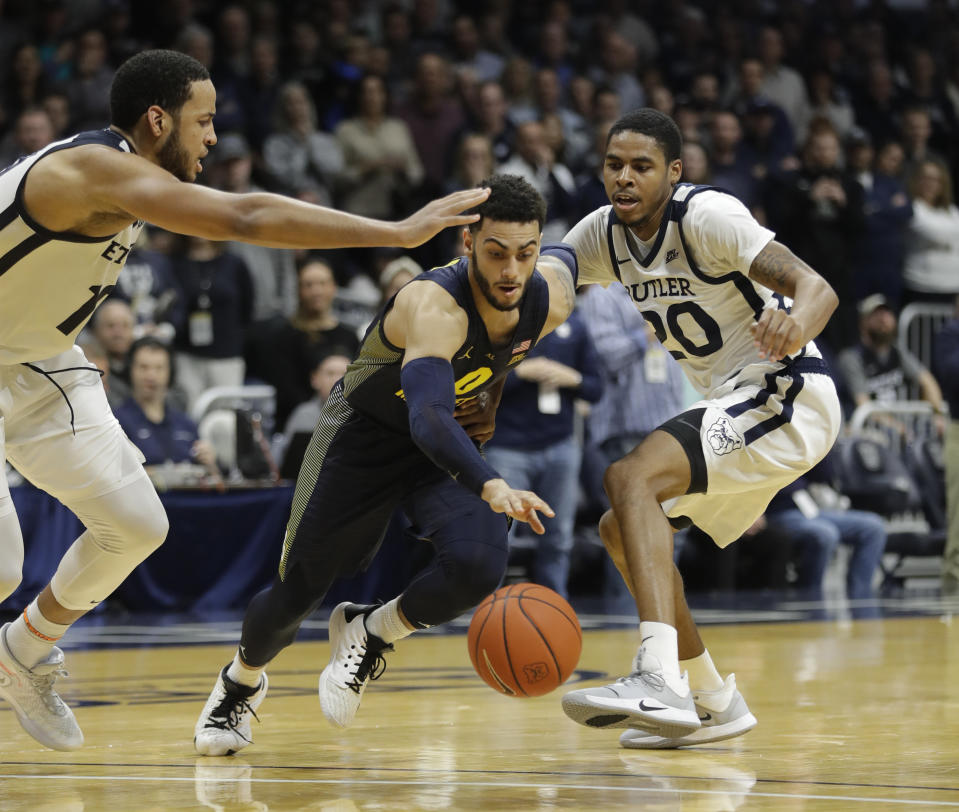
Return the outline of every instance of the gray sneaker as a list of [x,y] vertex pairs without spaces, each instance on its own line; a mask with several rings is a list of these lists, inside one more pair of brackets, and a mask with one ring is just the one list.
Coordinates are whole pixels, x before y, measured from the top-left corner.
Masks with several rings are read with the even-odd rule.
[[566,694],[562,700],[563,710],[570,719],[584,725],[602,728],[639,728],[656,736],[672,738],[682,737],[700,727],[700,720],[695,708],[691,692],[682,697],[667,685],[658,660],[641,648],[634,663],[634,672],[608,686],[580,689]]
[[[754,728],[758,721],[749,710],[741,694],[736,687],[735,674],[730,674],[726,679],[724,687],[714,692],[693,692],[693,699],[701,724],[700,728],[680,737],[668,737],[650,734],[647,730],[629,729],[620,736],[621,747],[632,749],[670,749],[721,741],[741,735]],[[712,709],[718,703],[711,700],[725,694],[732,694],[725,709],[720,711]]]
[[68,676],[64,666],[64,656],[61,649],[55,646],[46,658],[31,669],[27,668],[14,657],[7,645],[8,622],[0,630],[0,696],[11,704],[23,729],[36,740],[42,744],[53,749],[66,751],[78,749],[82,746],[84,739],[73,713],[53,688],[57,676]]

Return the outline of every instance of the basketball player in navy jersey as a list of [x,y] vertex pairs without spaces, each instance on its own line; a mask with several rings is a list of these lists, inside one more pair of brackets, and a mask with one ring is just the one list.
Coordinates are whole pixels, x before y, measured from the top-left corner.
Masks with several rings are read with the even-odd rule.
[[[137,453],[110,411],[97,371],[73,342],[100,302],[109,295],[145,221],[181,234],[291,248],[419,245],[447,226],[464,225],[477,218],[458,214],[485,199],[487,191],[470,189],[433,202],[402,222],[389,223],[358,217],[271,194],[228,194],[192,184],[208,151],[215,146],[215,92],[206,69],[191,57],[172,51],[146,51],[131,58],[117,70],[111,89],[111,127],[60,140],[0,171],[0,451],[22,474],[72,509],[87,528],[63,557],[50,583],[16,620],[0,628],[0,696],[10,702],[23,728],[45,746],[70,751],[84,741],[73,714],[56,693],[53,682],[63,671],[63,652],[54,645],[76,619],[100,603],[165,539],[169,523]],[[10,595],[20,582],[23,559],[22,535],[5,478],[0,473],[0,601]]]
[[334,726],[350,726],[369,680],[378,678],[385,666],[384,651],[416,630],[447,622],[477,605],[500,584],[508,561],[507,516],[528,522],[536,533],[544,532],[539,513],[552,517],[554,511],[533,492],[512,489],[486,462],[476,446],[492,433],[492,416],[506,375],[542,337],[566,320],[575,305],[576,258],[566,245],[539,248],[547,204],[531,185],[517,176],[499,175],[482,182],[492,193],[477,209],[481,219],[463,233],[468,255],[415,277],[389,301],[368,330],[358,354],[324,406],[299,474],[278,575],[270,587],[254,597],[247,611],[237,654],[222,670],[195,727],[195,746],[202,755],[229,755],[251,743],[250,719],[267,692],[266,665],[292,641],[302,621],[317,608],[335,578],[364,568],[374,556],[394,509],[402,507],[417,534],[434,545],[436,559],[396,598],[379,607],[343,603],[334,608],[329,622],[331,657],[318,682],[321,711]]
[[647,107],[622,116],[609,131],[602,175],[610,204],[584,217],[565,238],[579,255],[579,284],[623,284],[665,348],[676,358],[703,399],[650,433],[633,452],[611,465],[603,479],[612,507],[601,519],[600,535],[637,603],[641,644],[629,675],[609,686],[572,691],[563,698],[563,710],[575,721],[594,727],[627,728],[620,743],[631,748],[667,748],[716,741],[745,733],[756,724],[732,676],[722,679],[704,646],[688,608],[672,551],[672,530],[694,523],[722,548],[739,537],[762,514],[775,492],[815,465],[830,450],[839,429],[840,411],[835,388],[814,342],[838,303],[829,284],[756,222],[742,203],[722,191],[681,182],[681,134],[672,119]]

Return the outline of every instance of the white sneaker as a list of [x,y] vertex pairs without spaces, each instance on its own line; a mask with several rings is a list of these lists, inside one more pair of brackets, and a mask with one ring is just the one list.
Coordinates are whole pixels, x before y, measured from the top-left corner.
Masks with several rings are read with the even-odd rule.
[[46,658],[31,669],[26,668],[13,656],[7,645],[8,622],[0,630],[0,696],[11,704],[23,729],[36,740],[42,744],[53,749],[66,751],[78,749],[83,745],[84,737],[71,710],[54,690],[54,682],[58,676],[68,676],[64,666],[64,656],[61,649],[55,646]]
[[577,690],[566,694],[562,700],[563,711],[573,720],[587,726],[603,728],[639,728],[658,736],[673,738],[684,736],[700,727],[700,719],[696,712],[691,692],[682,695],[673,690],[667,683],[658,660],[641,648],[634,661],[634,672],[610,685]]
[[252,743],[251,717],[258,718],[255,712],[264,699],[268,689],[267,674],[263,673],[259,685],[253,688],[236,683],[227,676],[228,664],[222,670],[195,726],[194,744],[197,752],[202,755],[216,756],[231,755]]
[[647,730],[633,729],[625,731],[619,740],[622,747],[632,749],[669,749],[720,741],[742,735],[756,726],[757,720],[749,710],[741,694],[736,687],[735,674],[729,674],[722,689],[712,692],[693,692],[693,699],[701,724],[700,728],[682,737],[666,737],[650,734]]
[[335,607],[329,621],[329,635],[331,650],[330,662],[321,673],[318,690],[322,712],[329,722],[338,727],[344,728],[352,724],[368,682],[379,678],[385,670],[386,664],[383,652],[392,651],[393,646],[368,633],[365,624],[365,618],[375,607],[344,602]]

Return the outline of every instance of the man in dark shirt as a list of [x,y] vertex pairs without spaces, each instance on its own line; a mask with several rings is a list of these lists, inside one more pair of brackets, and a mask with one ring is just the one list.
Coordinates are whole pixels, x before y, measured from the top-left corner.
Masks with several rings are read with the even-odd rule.
[[952,595],[959,594],[959,298],[957,298],[955,316],[943,326],[935,339],[934,369],[946,400],[951,419],[946,430],[945,461],[947,521],[947,540],[943,562],[943,593]]

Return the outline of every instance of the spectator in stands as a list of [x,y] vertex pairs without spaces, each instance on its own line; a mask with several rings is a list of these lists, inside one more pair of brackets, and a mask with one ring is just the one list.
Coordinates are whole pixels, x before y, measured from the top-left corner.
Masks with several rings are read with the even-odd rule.
[[[279,249],[233,241],[225,243],[228,253],[243,260],[253,284],[252,317],[255,321],[275,316],[290,316],[296,308],[296,273],[294,252],[288,249]],[[210,168],[211,186],[233,193],[247,193],[262,190],[252,182],[253,153],[245,137],[238,133],[225,133],[219,137],[218,143],[211,152],[212,164]]]
[[681,154],[683,168],[682,181],[697,184],[704,184],[709,185],[713,183],[712,169],[707,153],[702,144],[694,141],[684,141]]
[[497,80],[503,71],[505,60],[499,55],[482,47],[478,29],[474,18],[466,14],[459,14],[453,19],[451,27],[452,52],[455,56],[455,68],[468,68],[473,71],[480,82]]
[[251,72],[245,83],[245,100],[247,124],[245,132],[254,148],[258,153],[262,150],[265,139],[275,127],[275,111],[279,103],[282,86],[282,80],[279,73],[278,44],[272,36],[259,34],[251,40],[250,57]]
[[903,271],[903,303],[918,301],[951,303],[959,289],[959,208],[955,205],[950,175],[945,165],[935,160],[924,160],[919,163],[909,180],[909,190],[912,200],[913,215],[909,227],[910,231]]
[[50,82],[45,74],[37,46],[26,40],[15,49],[4,84],[0,98],[0,109],[12,120],[28,107],[39,105],[44,97],[50,89]]
[[821,597],[826,570],[841,543],[852,548],[846,571],[846,594],[849,599],[865,599],[874,596],[873,583],[888,537],[881,517],[874,512],[833,507],[821,508],[808,490],[809,478],[801,477],[775,495],[765,514],[766,528],[793,547],[793,555],[797,557],[797,579],[794,586],[814,596]]
[[128,372],[129,352],[134,340],[135,317],[128,303],[121,298],[112,297],[104,301],[94,313],[89,326],[89,330],[105,352],[110,374],[111,388],[115,398],[124,399],[129,395],[129,377]]
[[761,204],[760,189],[757,179],[753,174],[750,159],[742,145],[742,129],[738,118],[732,111],[718,110],[712,116],[709,127],[710,141],[709,160],[712,176],[711,183],[731,193],[746,205],[751,211],[755,211]]
[[424,178],[424,167],[409,127],[403,120],[387,115],[388,103],[385,84],[382,78],[368,74],[358,85],[353,115],[340,123],[336,130],[336,137],[344,156],[342,208],[353,213],[374,218],[393,218]]
[[778,198],[782,208],[769,210],[770,224],[779,232],[784,243],[791,246],[798,256],[817,269],[839,296],[839,305],[817,342],[824,340],[834,352],[856,342],[855,309],[852,299],[852,270],[854,246],[864,225],[863,189],[844,167],[841,145],[833,126],[824,120],[818,120],[811,124],[802,157],[802,165],[796,175],[778,180],[766,199]]
[[629,110],[645,106],[646,96],[637,76],[640,65],[640,55],[635,44],[631,42],[620,32],[610,29],[602,34],[599,50],[599,59],[587,74],[597,85],[605,85],[614,89],[619,97],[623,110]]
[[440,53],[426,52],[418,58],[414,79],[413,90],[408,100],[397,110],[397,117],[404,121],[409,129],[422,166],[423,178],[430,193],[442,189],[451,160],[457,135],[465,126],[466,118],[460,102],[452,94],[452,73],[446,60]]
[[244,332],[252,320],[254,287],[248,269],[242,258],[225,250],[224,244],[197,237],[189,237],[184,240],[185,246],[172,258],[173,272],[183,293],[186,317],[176,328],[175,348],[177,353],[178,382],[186,394],[188,406],[192,406],[206,389],[216,386],[238,386],[244,383],[245,367],[243,352]]
[[576,190],[574,178],[568,167],[559,161],[551,148],[547,145],[543,124],[536,120],[529,120],[517,127],[516,152],[511,159],[499,167],[498,173],[518,175],[526,180],[543,195],[547,202],[547,219],[543,234],[543,242],[557,242],[562,240],[572,221],[574,196]]
[[855,114],[846,90],[837,83],[832,72],[826,68],[820,67],[811,71],[808,75],[810,105],[808,121],[818,117],[829,120],[841,138],[846,139],[855,124]]
[[515,137],[515,128],[507,115],[507,104],[502,86],[497,81],[489,81],[481,84],[477,90],[477,104],[473,121],[469,124],[470,129],[487,137],[491,142],[494,159],[497,164],[505,162],[512,154]]
[[381,293],[381,305],[386,303],[408,282],[424,271],[410,256],[401,255],[387,263],[381,272],[378,280]]
[[[887,160],[874,159],[875,153],[869,135],[858,128],[852,128],[846,143],[849,169],[863,190],[864,222],[863,229],[855,245],[855,263],[853,285],[855,299],[860,300],[874,293],[881,293],[893,309],[898,308],[900,303],[907,228],[912,215],[912,207],[904,185],[893,175],[889,174]],[[885,147],[881,154],[887,155],[893,147]]]
[[930,113],[922,106],[912,106],[903,110],[901,114],[901,134],[900,138],[905,154],[905,162],[903,170],[907,177],[913,176],[921,164],[928,162],[936,162],[948,168],[948,161],[944,155],[932,147],[930,142],[933,134],[933,129]]
[[136,340],[130,349],[129,362],[131,385],[131,396],[115,410],[116,416],[127,435],[143,453],[146,467],[161,465],[167,462],[196,462],[212,472],[216,470],[216,457],[212,445],[199,439],[196,425],[188,415],[171,406],[167,397],[173,373],[172,353],[167,345],[149,336]]
[[876,57],[869,62],[867,69],[865,90],[854,103],[856,124],[870,134],[875,141],[882,142],[895,139],[899,136],[898,113],[899,102],[891,68],[884,58]]
[[476,187],[481,181],[494,173],[496,164],[491,141],[485,134],[468,132],[461,139],[457,147],[452,173],[447,189],[451,192],[461,189]]
[[856,345],[842,350],[838,356],[838,363],[852,402],[845,406],[853,408],[872,401],[890,403],[907,398],[907,385],[918,387],[922,399],[931,403],[935,411],[941,415],[946,411],[940,388],[932,375],[912,353],[897,344],[897,317],[882,294],[874,294],[858,303],[860,339]]
[[12,130],[0,143],[0,169],[9,165],[21,157],[37,151],[52,142],[54,138],[54,128],[49,116],[42,107],[28,107],[22,112],[17,117]]
[[134,246],[127,260],[124,273],[118,278],[115,289],[111,295],[127,302],[134,316],[134,337],[150,335],[168,343],[172,343],[175,333],[175,325],[183,323],[186,314],[183,295],[172,269],[172,264],[168,256],[150,248],[148,240],[143,240],[143,246]]
[[98,29],[92,28],[81,33],[76,39],[76,53],[74,61],[74,76],[66,83],[65,90],[69,99],[73,120],[73,129],[82,131],[101,128],[110,124],[110,90],[114,71],[107,61],[108,52],[106,38],[103,32]]
[[326,401],[335,383],[343,377],[353,357],[344,349],[333,346],[318,352],[314,359],[310,377],[310,385],[314,394],[312,398],[298,405],[285,422],[284,429],[286,448],[289,448],[289,442],[296,433],[313,433],[323,405]]
[[798,71],[782,62],[785,51],[782,32],[779,28],[768,25],[763,27],[759,35],[758,52],[763,71],[760,93],[782,109],[789,120],[797,141],[804,141],[810,120],[810,105],[805,83]]
[[72,118],[69,99],[65,92],[58,90],[53,90],[45,95],[42,100],[41,105],[49,117],[53,130],[51,141],[58,140],[68,135],[68,131]]
[[337,287],[332,267],[317,255],[310,255],[298,265],[298,288],[299,304],[294,317],[259,324],[249,337],[246,352],[250,376],[264,381],[276,387],[275,425],[282,427],[295,407],[312,397],[310,378],[316,354],[332,347],[343,347],[351,358],[359,348],[358,337],[353,330],[340,324],[333,310]]
[[536,542],[532,580],[566,596],[578,495],[578,487],[582,450],[575,433],[575,401],[579,399],[594,403],[600,398],[602,391],[600,363],[585,323],[574,310],[568,320],[529,351],[506,380],[497,412],[496,431],[485,447],[487,460],[513,487],[535,491],[555,509],[555,515]]
[[577,113],[563,103],[563,92],[558,75],[553,69],[544,68],[537,71],[534,78],[534,94],[537,107],[537,115],[544,124],[550,115],[557,117],[561,125],[565,148],[562,154],[562,160],[574,173],[579,171],[587,154],[592,146],[592,137],[590,125]]
[[285,192],[319,205],[331,206],[340,176],[344,168],[344,161],[340,142],[330,134],[319,129],[316,107],[305,85],[299,82],[292,81],[284,84],[279,91],[279,101],[274,116],[275,124],[274,131],[265,138],[263,151],[266,170],[282,185]]
[[943,325],[935,339],[933,357],[933,368],[946,400],[951,418],[946,433],[944,457],[946,484],[947,538],[943,559],[942,584],[943,595],[959,595],[959,297],[956,297],[954,317]]

